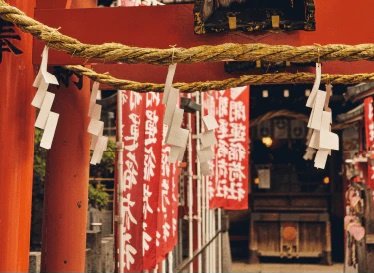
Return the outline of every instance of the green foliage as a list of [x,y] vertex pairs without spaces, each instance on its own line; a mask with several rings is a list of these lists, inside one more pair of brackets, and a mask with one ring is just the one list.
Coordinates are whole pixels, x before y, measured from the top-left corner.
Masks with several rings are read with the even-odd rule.
[[106,190],[105,186],[100,183],[95,184],[97,185],[89,184],[89,201],[90,205],[98,209],[100,209],[105,208],[109,201],[109,195],[106,191]]
[[44,149],[40,147],[40,141],[42,137],[43,131],[39,129],[36,128],[35,132],[34,149],[34,174],[33,172],[34,181],[36,181],[43,186],[45,178],[46,162],[47,151]]
[[[36,202],[43,202],[44,192],[44,186],[46,170],[46,163],[47,151],[40,147],[40,141],[42,137],[43,131],[39,129],[35,129],[34,154],[34,177],[33,196],[33,200],[39,200]],[[90,166],[90,173],[91,177],[110,178],[114,176],[115,148],[115,142],[109,140],[108,144],[108,148],[106,152],[104,152],[102,160],[99,164]],[[107,205],[109,200],[109,196],[107,192],[105,192],[105,186],[99,183],[95,185],[89,185],[89,200],[90,204],[97,208],[102,208]]]
[[[116,146],[114,141],[108,140],[108,146],[107,151],[104,152],[101,162],[99,164],[90,166],[90,176],[96,178],[114,178],[115,150]],[[95,184],[97,183],[93,182],[95,183],[89,185],[89,201],[90,205],[98,209],[102,209],[108,204],[109,200],[109,195],[106,191],[106,189],[104,185],[100,183]]]
[[42,235],[43,203],[44,201],[44,187],[46,168],[46,163],[47,151],[40,147],[40,141],[42,137],[43,131],[39,129],[35,129],[34,142],[34,163],[33,180],[32,203],[31,236],[30,240],[31,248],[36,251],[39,251],[41,247]]

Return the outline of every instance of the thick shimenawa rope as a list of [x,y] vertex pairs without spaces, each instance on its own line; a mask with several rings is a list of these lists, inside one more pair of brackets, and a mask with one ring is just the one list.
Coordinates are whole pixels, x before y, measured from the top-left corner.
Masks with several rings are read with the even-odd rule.
[[47,26],[29,17],[17,8],[7,4],[4,0],[0,0],[0,17],[7,21],[12,22],[25,32],[29,33],[41,40],[47,43],[49,47],[86,59],[91,59],[109,62],[138,63],[143,63],[167,65],[172,62],[179,63],[214,62],[233,60],[240,61],[261,61],[274,63],[283,62],[303,63],[321,61],[331,61],[335,60],[348,61],[352,61],[365,60],[374,61],[374,43],[351,45],[336,44],[322,45],[312,45],[296,47],[287,45],[243,44],[237,44],[229,43],[212,46],[213,45],[205,45],[188,48],[174,48],[162,49],[133,47],[117,43],[106,43],[99,45],[84,44],[78,40],[62,34],[56,29]]
[[[249,85],[278,84],[302,84],[315,82],[315,74],[309,73],[276,73],[274,74],[248,75],[244,75],[238,78],[230,78],[220,81],[210,81],[186,83],[173,83],[173,87],[180,89],[181,92],[193,92],[198,91],[221,90],[228,88]],[[152,91],[157,92],[163,92],[164,84],[144,83],[121,79],[116,78],[108,74],[100,74],[86,67],[78,65],[69,65],[64,67],[79,74],[86,76],[92,80],[95,81],[112,86],[116,89],[131,90],[139,92],[148,92]],[[363,82],[374,81],[374,73],[368,74],[336,75],[323,74],[321,82],[325,83],[329,82],[332,84],[354,84]]]

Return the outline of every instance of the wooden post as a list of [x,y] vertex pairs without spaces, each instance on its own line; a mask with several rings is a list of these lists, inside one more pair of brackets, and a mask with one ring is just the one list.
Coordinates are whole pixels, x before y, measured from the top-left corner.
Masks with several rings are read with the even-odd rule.
[[[60,115],[52,148],[48,153],[47,162],[43,223],[42,256],[42,272],[85,272],[86,228],[88,201],[89,157],[89,136],[87,129],[89,120],[87,116],[90,91],[90,81],[84,78],[82,91],[80,90],[70,81],[69,87],[62,86],[55,90],[56,96],[52,110]],[[75,0],[37,0],[37,9],[66,8],[84,8],[96,6],[96,0],[79,1]]]
[[[11,52],[1,51],[2,61],[0,68],[1,97],[0,102],[0,172],[1,176],[0,183],[1,192],[0,205],[0,272],[28,272],[30,233],[32,186],[33,153],[34,127],[34,109],[30,104],[35,91],[32,85],[33,78],[32,53],[32,37],[12,27],[22,40],[10,39],[7,40],[24,52],[18,56]],[[32,16],[36,1],[11,0],[9,3],[16,6]]]
[[89,159],[89,135],[87,131],[88,121],[88,106],[90,91],[89,80],[85,79],[81,91],[70,81],[69,87],[60,86],[55,92],[56,96],[52,110],[60,115],[52,147],[48,154],[46,175],[43,226],[42,253],[42,272],[84,272],[85,266],[86,232],[88,201]]

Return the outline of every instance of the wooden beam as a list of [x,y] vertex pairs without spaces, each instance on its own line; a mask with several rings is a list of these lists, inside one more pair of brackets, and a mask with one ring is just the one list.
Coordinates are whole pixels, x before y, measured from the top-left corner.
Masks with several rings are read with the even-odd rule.
[[[205,44],[218,44],[226,42],[245,43],[252,43],[256,42],[274,44],[304,45],[317,43],[322,44],[336,43],[355,44],[371,42],[374,40],[374,31],[369,27],[372,23],[371,0],[356,1],[354,5],[342,5],[339,0],[332,0],[328,1],[316,0],[316,9],[317,30],[313,32],[300,31],[258,34],[254,34],[235,32],[224,34],[195,35],[193,31],[193,5],[189,4],[143,7],[100,8],[82,9],[59,9],[37,10],[35,18],[52,27],[61,27],[60,31],[84,42],[98,44],[106,42],[118,42],[129,45],[147,47],[168,48],[173,45],[180,47],[188,47]],[[177,71],[183,74],[189,70],[189,76],[181,76],[180,80],[189,81],[196,78],[207,79],[206,73],[214,78],[228,77],[223,71],[223,64],[214,64],[202,65],[185,66]],[[106,70],[124,78],[133,79],[140,78],[144,81],[154,77],[162,72],[164,68],[151,68],[151,66],[139,66],[140,70],[133,66],[124,66],[120,68],[107,67]],[[367,62],[359,62],[344,64],[337,62],[324,67],[324,72],[335,73],[349,73],[372,72],[374,68],[374,64]],[[82,64],[90,61],[71,57],[64,53],[51,50],[50,64],[60,65],[69,64]],[[36,40],[34,50],[34,63],[40,63],[40,53],[45,43]],[[156,73],[152,75],[146,71],[152,71]],[[134,74],[134,78],[128,76]]]
[[[99,73],[105,73],[107,72],[116,77],[139,82],[164,83],[167,72],[167,67],[143,64],[137,64],[133,65],[125,64],[96,64],[92,66],[95,71]],[[174,80],[174,82],[189,82],[202,81],[223,80],[229,78],[240,77],[240,73],[230,74],[225,72],[224,67],[222,63],[201,63],[197,64],[178,64]],[[374,71],[374,65],[367,62],[344,63],[342,62],[330,62],[325,64],[324,64],[322,72],[332,74],[351,74],[369,72]],[[309,72],[314,73],[314,69],[304,69],[286,68],[283,72],[295,73],[298,72]],[[257,74],[252,72],[246,74]],[[257,72],[258,75],[261,72]]]

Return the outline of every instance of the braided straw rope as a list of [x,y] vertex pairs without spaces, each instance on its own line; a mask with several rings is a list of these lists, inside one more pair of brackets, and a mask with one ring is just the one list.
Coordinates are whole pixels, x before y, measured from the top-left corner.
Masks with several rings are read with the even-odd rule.
[[179,63],[214,62],[233,60],[240,61],[246,61],[283,62],[287,61],[295,63],[302,63],[319,61],[331,61],[335,60],[348,61],[354,61],[363,60],[374,61],[374,44],[345,45],[341,44],[318,45],[314,45],[295,47],[287,45],[243,44],[237,44],[229,43],[212,46],[206,45],[187,48],[173,48],[163,49],[132,47],[117,43],[106,43],[99,45],[84,44],[78,40],[62,34],[57,30],[47,26],[29,17],[17,8],[7,4],[4,0],[0,0],[0,17],[7,21],[12,22],[25,32],[29,33],[41,40],[47,43],[49,47],[66,52],[71,55],[77,56],[88,60],[91,59],[109,62],[138,63],[143,63],[167,65],[172,62]]
[[[312,83],[315,79],[315,75],[311,73],[298,73],[294,74],[290,73],[275,73],[277,74],[245,75],[238,78],[230,78],[220,81],[193,82],[191,83],[173,83],[174,87],[185,93],[198,91],[221,90],[228,88],[247,85],[278,84],[291,84]],[[146,83],[142,83],[116,78],[108,74],[100,74],[84,66],[73,66],[69,65],[64,67],[79,74],[86,76],[95,81],[112,86],[116,89],[129,90],[140,92],[148,92],[152,91],[157,92],[163,92],[164,84]],[[332,84],[355,84],[363,82],[374,81],[374,73],[369,74],[336,75],[323,74],[321,82],[325,83],[329,82]]]

